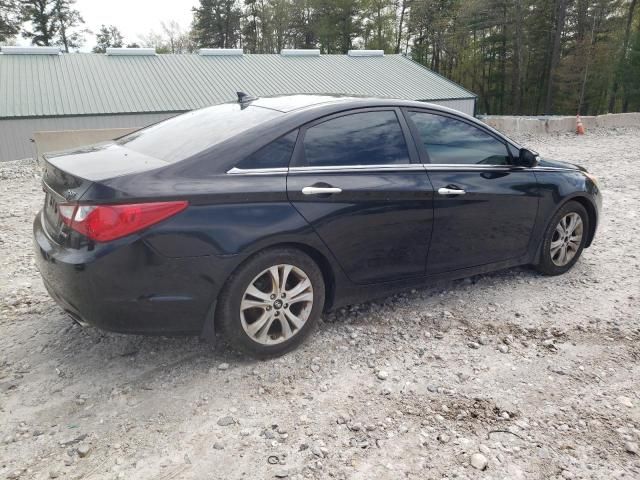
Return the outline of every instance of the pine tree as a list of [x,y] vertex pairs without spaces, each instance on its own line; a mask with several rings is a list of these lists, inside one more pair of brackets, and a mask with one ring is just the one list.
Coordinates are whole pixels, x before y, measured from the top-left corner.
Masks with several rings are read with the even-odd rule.
[[24,21],[31,25],[31,29],[25,28],[22,33],[23,37],[30,39],[33,45],[42,46],[53,46],[58,30],[58,24],[56,20],[55,6],[56,0],[22,0],[22,17]]
[[73,30],[85,23],[79,11],[74,8],[76,0],[55,0],[53,12],[58,36],[56,44],[61,45],[67,54],[70,48],[79,48],[82,44],[84,40],[83,35],[84,31]]
[[96,35],[96,46],[92,49],[93,53],[106,53],[106,49],[113,47],[118,48],[122,47],[124,43],[122,35],[117,27],[112,25],[108,26],[102,25]]
[[17,34],[20,26],[19,4],[17,0],[0,0],[0,43],[5,41]]
[[234,0],[200,0],[200,6],[193,8],[194,17],[193,24],[193,36],[194,40],[199,47],[220,48],[230,48],[237,47],[240,43],[240,27],[241,11],[236,5]]

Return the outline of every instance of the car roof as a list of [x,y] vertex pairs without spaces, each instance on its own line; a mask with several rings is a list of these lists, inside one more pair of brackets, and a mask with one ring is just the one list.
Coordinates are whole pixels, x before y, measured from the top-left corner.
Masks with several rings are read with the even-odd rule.
[[250,105],[279,111],[285,113],[293,112],[297,110],[340,104],[352,104],[362,106],[389,105],[408,106],[413,105],[422,107],[433,106],[447,110],[444,108],[423,102],[386,98],[346,95],[293,94],[269,97],[262,97],[250,101]]
[[299,95],[285,95],[269,97],[262,97],[251,101],[249,105],[276,110],[285,113],[304,108],[329,103],[340,103],[347,102],[356,98],[347,96],[328,95],[297,94]]

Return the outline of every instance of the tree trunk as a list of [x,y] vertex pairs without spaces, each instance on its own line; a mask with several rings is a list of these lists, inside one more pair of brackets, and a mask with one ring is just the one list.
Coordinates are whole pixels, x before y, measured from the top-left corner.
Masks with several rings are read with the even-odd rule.
[[[609,113],[614,113],[620,81],[620,77],[624,75],[626,68],[626,59],[634,13],[636,5],[636,0],[631,0],[629,7],[623,42],[622,51],[620,56],[618,68],[615,74],[614,81],[609,102],[608,109]],[[624,93],[625,99],[623,102],[623,108],[626,101],[626,90]]]
[[567,8],[567,0],[556,0],[555,21],[553,33],[553,39],[547,84],[547,90],[544,111],[547,114],[552,113],[554,88],[554,78],[560,58],[561,42],[562,33],[564,28]]
[[395,53],[397,54],[400,53],[400,49],[402,37],[404,20],[406,11],[407,4],[407,0],[402,0],[402,3],[400,16],[396,41]]
[[514,23],[514,43],[512,81],[512,114],[522,114],[522,71],[523,67],[522,28],[522,5],[521,0],[514,0]]

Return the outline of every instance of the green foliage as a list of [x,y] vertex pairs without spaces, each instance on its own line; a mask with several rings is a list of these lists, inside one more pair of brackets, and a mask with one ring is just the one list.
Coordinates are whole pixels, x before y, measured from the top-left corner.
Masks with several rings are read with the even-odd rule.
[[56,45],[62,46],[65,52],[69,52],[69,48],[78,48],[83,44],[84,40],[83,34],[87,32],[86,30],[75,30],[85,22],[79,11],[74,8],[76,0],[55,0],[53,10],[57,33]]
[[83,42],[85,30],[76,30],[85,22],[77,9],[74,8],[76,0],[21,0],[21,22],[23,22],[22,36],[31,40],[32,44],[40,46],[51,46],[58,45],[63,47],[64,51],[68,52],[70,48],[79,48]]
[[18,33],[20,25],[19,4],[17,0],[0,0],[0,43],[8,40]]
[[57,25],[55,17],[55,0],[22,0],[22,17],[23,21],[30,23],[32,28],[25,26],[22,33],[23,37],[30,39],[33,45],[42,46],[52,46],[54,42],[57,31]]
[[96,36],[96,46],[92,49],[93,53],[105,53],[107,48],[112,48],[110,47],[118,48],[122,47],[124,43],[122,35],[117,27],[112,25],[108,26],[102,24]]
[[193,37],[198,47],[221,48],[229,48],[238,47],[240,40],[240,21],[242,14],[241,10],[236,4],[235,0],[200,0],[200,5],[193,8],[194,19],[193,20]]

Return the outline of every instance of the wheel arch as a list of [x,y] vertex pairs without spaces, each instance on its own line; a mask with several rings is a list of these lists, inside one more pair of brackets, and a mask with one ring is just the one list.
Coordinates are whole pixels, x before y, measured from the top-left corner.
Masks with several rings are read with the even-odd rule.
[[[319,251],[318,249],[304,243],[292,242],[279,242],[255,250],[240,263],[239,263],[229,275],[230,276],[258,254],[267,250],[282,248],[296,249],[308,255],[318,266],[321,272],[325,286],[325,300],[322,311],[326,312],[334,303],[336,286],[335,285],[335,274],[334,269],[326,255]],[[207,316],[201,336],[205,338],[210,339],[214,336],[219,326],[219,317],[216,313],[220,295],[223,293],[221,288]]]
[[588,236],[585,244],[585,248],[590,246],[594,238],[597,225],[597,211],[595,206],[591,200],[584,196],[577,195],[567,199],[558,207],[557,211],[568,203],[574,201],[582,205],[585,209],[589,217],[589,225]]
[[544,241],[544,237],[550,225],[550,223],[553,218],[564,206],[573,201],[578,203],[584,207],[589,217],[589,228],[587,240],[585,244],[586,249],[591,243],[594,237],[597,224],[597,211],[595,206],[589,198],[578,194],[564,199],[555,208],[546,221],[541,238],[535,251],[534,260],[536,263],[540,260],[542,252],[542,246]]

